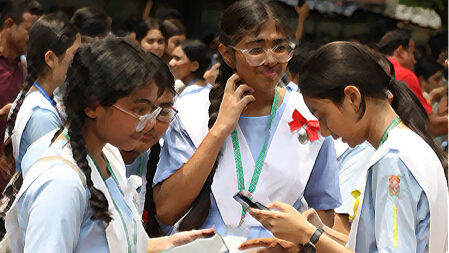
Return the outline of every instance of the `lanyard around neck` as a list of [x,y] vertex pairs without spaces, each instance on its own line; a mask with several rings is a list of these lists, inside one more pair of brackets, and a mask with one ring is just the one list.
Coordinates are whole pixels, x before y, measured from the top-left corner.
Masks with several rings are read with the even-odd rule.
[[[261,172],[262,168],[266,155],[269,137],[270,137],[271,129],[277,110],[278,91],[275,88],[275,94],[271,110],[269,124],[268,132],[266,135],[264,143],[262,149],[259,154],[248,190],[251,194],[255,191]],[[231,135],[233,146],[235,163],[236,167],[238,186],[239,191],[244,191],[245,187],[243,169],[241,154],[239,143],[238,134],[236,130],[234,130]],[[242,215],[246,214],[246,210],[243,210]]]
[[382,136],[377,147],[377,149],[386,141],[388,137],[388,133],[401,122],[401,121],[399,117],[400,116],[396,116],[390,123],[387,127]]
[[48,95],[44,89],[36,82],[34,82],[33,85],[51,104],[55,109],[56,107],[57,109],[56,104],[53,99],[49,96]]

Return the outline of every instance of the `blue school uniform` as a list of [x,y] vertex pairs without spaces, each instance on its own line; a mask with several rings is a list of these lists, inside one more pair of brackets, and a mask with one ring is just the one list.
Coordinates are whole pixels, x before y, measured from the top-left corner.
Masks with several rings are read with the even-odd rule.
[[[298,198],[294,205],[298,210],[301,206],[301,200],[304,196],[310,206],[318,210],[324,210],[333,209],[339,206],[341,202],[338,181],[336,166],[335,151],[332,139],[326,138],[319,152],[312,171],[307,185],[303,193]],[[164,136],[165,143],[161,151],[160,161],[153,182],[153,186],[163,181],[174,173],[186,163],[197,149],[179,118],[176,118],[172,123]],[[267,132],[269,120],[269,116],[257,117],[245,117],[241,116],[239,120],[239,125],[248,143],[253,158],[257,159],[258,154],[262,148],[264,140],[260,138],[261,134]],[[208,217],[202,227],[203,228],[213,227],[219,233],[226,236],[228,231],[218,208],[214,195],[211,192],[211,204]],[[290,95],[290,93],[286,93],[284,100],[278,110],[271,130],[268,144],[270,144],[274,134],[278,126]],[[260,226],[252,226],[246,235],[248,238],[267,237],[273,236],[269,231]]]

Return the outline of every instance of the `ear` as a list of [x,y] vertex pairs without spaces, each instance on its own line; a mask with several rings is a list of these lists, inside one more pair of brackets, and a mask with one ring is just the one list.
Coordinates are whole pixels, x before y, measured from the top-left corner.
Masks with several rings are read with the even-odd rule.
[[91,119],[94,119],[98,117],[99,113],[103,110],[104,110],[103,106],[102,106],[97,102],[94,103],[88,106],[84,109],[84,112],[87,117]]
[[13,19],[11,18],[7,18],[3,23],[3,29],[11,28],[15,23]]
[[198,70],[199,66],[199,65],[198,61],[193,61],[195,62],[191,62],[190,67],[191,65],[191,72],[194,72]]
[[51,50],[46,52],[44,57],[45,61],[45,62],[49,68],[53,69],[57,64],[59,62],[59,58],[55,55],[53,51],[52,52]]
[[219,51],[224,61],[227,65],[233,69],[235,68],[235,64],[233,51],[232,48],[229,47],[224,45],[225,44],[220,43],[218,47],[218,51]]
[[394,56],[397,58],[401,58],[400,59],[404,58],[404,54],[407,53],[405,49],[401,44],[394,52]]
[[362,96],[360,90],[355,86],[349,85],[345,87],[344,92],[345,96],[344,98],[344,102],[352,108],[353,108],[354,112],[358,112],[360,109],[362,102]]

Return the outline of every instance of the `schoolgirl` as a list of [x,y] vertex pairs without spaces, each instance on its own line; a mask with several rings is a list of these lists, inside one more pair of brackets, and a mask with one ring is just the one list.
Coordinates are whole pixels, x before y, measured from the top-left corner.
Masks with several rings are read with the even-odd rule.
[[[13,252],[157,252],[171,246],[188,241],[205,232],[203,231],[149,240],[143,228],[137,210],[132,201],[136,193],[134,181],[126,179],[124,163],[117,147],[126,150],[132,150],[147,128],[151,128],[155,118],[161,110],[153,104],[157,97],[158,88],[154,83],[155,69],[154,56],[145,53],[126,40],[110,36],[82,46],[76,53],[67,74],[67,87],[63,98],[67,116],[67,127],[57,132],[54,136],[48,135],[42,138],[31,147],[29,152],[38,152],[52,143],[35,162],[26,162],[31,165],[15,201],[6,218],[6,225]],[[36,160],[36,156],[29,156]]]
[[315,244],[317,252],[445,252],[448,236],[448,190],[442,167],[446,160],[427,133],[426,119],[427,115],[416,96],[403,84],[394,80],[394,69],[384,57],[372,51],[368,47],[352,42],[333,42],[322,47],[306,62],[300,80],[300,89],[311,112],[319,119],[322,134],[340,137],[352,147],[366,140],[377,150],[364,167],[360,167],[359,171],[363,179],[359,187],[361,191],[358,207],[352,223],[348,244],[344,247],[345,240],[336,241],[332,229],[324,228],[324,235],[318,222],[309,223],[307,219],[314,216],[313,210],[301,215],[288,205],[278,203],[268,206],[281,211],[263,211],[253,210],[252,214],[277,236],[313,250]]
[[169,63],[169,67],[175,78],[182,81],[183,87],[177,90],[178,98],[180,98],[188,94],[199,92],[200,90],[205,88],[210,89],[211,85],[206,83],[203,77],[203,75],[210,63],[210,58],[205,44],[198,40],[186,40],[181,43],[181,45],[175,48],[172,53],[172,58]]
[[161,26],[158,20],[150,18],[142,21],[138,24],[135,30],[135,38],[138,43],[144,51],[152,53],[161,58],[162,58],[165,52],[166,42],[162,30]]
[[27,43],[27,71],[26,82],[23,89],[16,100],[11,110],[7,124],[9,136],[11,136],[13,148],[13,154],[16,161],[16,171],[20,169],[22,159],[30,145],[35,141],[52,130],[60,128],[62,124],[61,112],[59,111],[53,98],[53,93],[56,88],[63,84],[68,66],[72,59],[75,52],[80,45],[81,39],[77,29],[67,20],[51,14],[40,17],[31,27],[29,33],[29,39]]
[[[179,225],[180,230],[201,227],[213,227],[224,236],[240,233],[243,238],[270,234],[257,222],[251,218],[233,198],[233,194],[243,190],[251,192],[254,200],[267,204],[273,200],[282,200],[301,208],[304,199],[313,207],[319,210],[331,210],[340,205],[340,198],[333,140],[320,138],[316,131],[311,131],[311,140],[302,145],[288,127],[293,115],[301,114],[309,121],[313,119],[299,93],[288,93],[277,85],[284,72],[294,46],[290,42],[287,29],[274,6],[257,0],[235,2],[224,12],[220,25],[221,31],[219,48],[221,65],[216,87],[206,94],[200,93],[190,95],[192,103],[178,108],[181,120],[173,122],[166,133],[157,172],[154,181],[154,197],[158,218],[164,223],[172,225],[185,215]],[[190,116],[189,121],[182,119],[181,115],[187,111]],[[321,212],[325,215],[331,212]]]

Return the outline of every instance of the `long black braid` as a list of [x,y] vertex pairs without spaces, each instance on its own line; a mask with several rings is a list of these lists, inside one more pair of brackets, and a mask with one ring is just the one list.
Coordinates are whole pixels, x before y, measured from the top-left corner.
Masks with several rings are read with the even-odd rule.
[[83,133],[86,117],[84,109],[94,103],[99,103],[105,108],[115,103],[118,99],[126,96],[140,88],[151,84],[155,76],[154,55],[148,54],[144,52],[125,39],[112,36],[107,36],[106,38],[98,39],[88,44],[83,45],[75,54],[71,65],[67,73],[66,85],[63,97],[63,101],[66,108],[68,131],[73,157],[79,167],[84,173],[86,177],[86,182],[91,194],[89,203],[93,211],[92,219],[101,220],[108,223],[111,219],[108,209],[108,202],[103,193],[94,187],[91,177],[91,168],[88,163],[87,158],[88,152],[86,148],[86,142]]
[[[265,22],[271,19],[275,20],[276,26],[284,31],[289,35],[290,30],[282,20],[283,17],[278,4],[274,1],[246,0],[241,0],[229,6],[224,12],[220,22],[220,32],[219,41],[226,46],[232,46],[238,43],[246,34],[257,32]],[[184,230],[198,229],[203,224],[209,213],[211,187],[213,179],[221,154],[219,154],[208,177],[205,182],[198,196],[192,204],[191,210],[189,212],[180,224],[179,229]],[[227,81],[235,71],[231,67],[226,64],[220,54],[218,59],[220,63],[219,73],[216,79],[216,84],[211,90],[209,96],[210,103],[209,110],[209,118],[208,125],[209,129],[215,124],[222,101]]]

